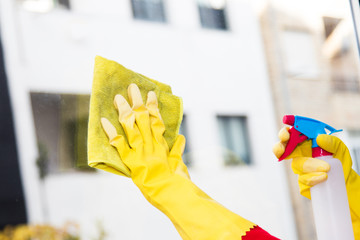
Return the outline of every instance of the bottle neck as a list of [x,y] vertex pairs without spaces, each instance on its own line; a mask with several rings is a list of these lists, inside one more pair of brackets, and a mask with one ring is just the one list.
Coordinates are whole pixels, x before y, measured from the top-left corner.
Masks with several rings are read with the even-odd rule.
[[315,158],[323,156],[329,156],[333,155],[333,154],[319,147],[315,147],[313,148],[312,149],[312,157]]

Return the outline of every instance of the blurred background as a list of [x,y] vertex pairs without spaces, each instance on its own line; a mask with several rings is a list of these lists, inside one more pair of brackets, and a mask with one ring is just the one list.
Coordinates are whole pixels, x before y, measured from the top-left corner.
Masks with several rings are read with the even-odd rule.
[[289,168],[289,160],[278,163],[272,152],[272,145],[278,141],[277,132],[283,125],[281,120],[284,114],[295,114],[318,119],[344,131],[339,135],[351,150],[355,170],[360,173],[360,88],[359,55],[349,1],[333,0],[305,1],[265,0],[63,0],[0,0],[0,230],[13,231],[9,226],[40,225],[66,232],[64,239],[181,239],[172,224],[163,214],[148,203],[130,179],[87,167],[87,125],[94,61],[96,54],[116,61],[128,68],[171,86],[174,94],[182,97],[184,104],[184,118],[180,131],[188,138],[184,158],[193,181],[213,198],[231,210],[252,221],[281,239],[316,239],[310,201],[299,194],[296,177]]

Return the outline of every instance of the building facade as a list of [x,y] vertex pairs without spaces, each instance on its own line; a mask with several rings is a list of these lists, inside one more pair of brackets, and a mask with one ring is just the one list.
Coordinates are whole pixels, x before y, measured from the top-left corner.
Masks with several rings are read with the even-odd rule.
[[277,127],[260,26],[257,16],[251,4],[245,1],[212,2],[187,0],[117,1],[113,0],[99,1],[38,1],[26,0],[20,1],[2,0],[0,4],[1,32],[4,48],[5,63],[13,112],[21,175],[29,223],[48,223],[59,226],[70,220],[80,224],[82,237],[87,239],[98,235],[97,222],[100,222],[109,239],[180,239],[175,229],[167,218],[149,204],[129,179],[100,171],[92,171],[78,163],[83,161],[88,97],[91,91],[94,57],[98,55],[114,60],[128,68],[170,85],[174,93],[183,98],[185,115],[182,130],[187,139],[186,159],[192,179],[196,184],[216,200],[238,214],[258,224],[281,239],[296,239],[297,235],[289,191],[283,164],[278,164],[270,149],[276,141]]

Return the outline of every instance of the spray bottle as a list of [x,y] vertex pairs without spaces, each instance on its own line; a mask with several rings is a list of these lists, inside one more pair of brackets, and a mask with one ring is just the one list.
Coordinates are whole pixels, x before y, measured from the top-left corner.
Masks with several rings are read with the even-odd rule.
[[316,142],[316,137],[321,134],[332,134],[340,131],[320,121],[305,117],[290,115],[285,115],[283,119],[283,123],[294,127],[289,129],[290,137],[289,141],[286,146],[284,154],[278,159],[280,161],[286,158],[296,147],[300,143],[309,138],[312,142],[312,157],[324,160],[330,164],[330,170],[326,181],[316,185],[310,189],[313,212],[318,240],[354,240],[354,235],[352,226],[349,206],[345,184],[343,169],[340,160],[333,158],[332,154],[319,147]]

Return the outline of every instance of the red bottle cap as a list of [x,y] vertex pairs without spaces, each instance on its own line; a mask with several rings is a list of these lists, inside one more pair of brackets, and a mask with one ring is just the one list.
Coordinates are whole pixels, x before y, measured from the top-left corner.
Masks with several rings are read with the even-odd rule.
[[283,123],[289,125],[293,126],[295,122],[295,116],[293,115],[284,115],[283,119]]

